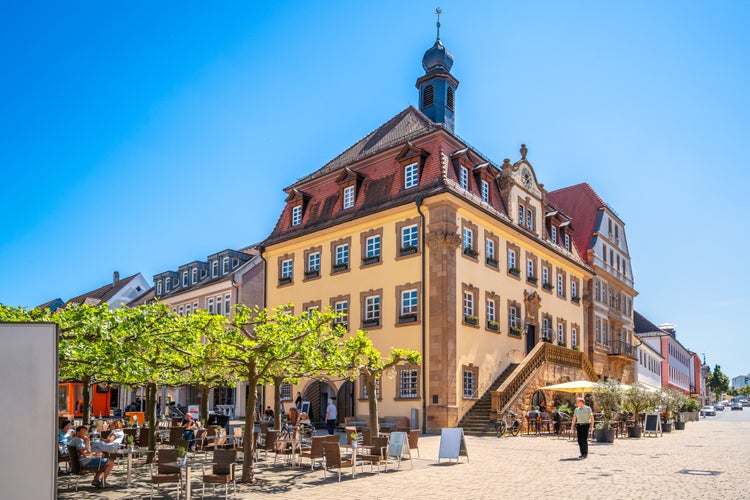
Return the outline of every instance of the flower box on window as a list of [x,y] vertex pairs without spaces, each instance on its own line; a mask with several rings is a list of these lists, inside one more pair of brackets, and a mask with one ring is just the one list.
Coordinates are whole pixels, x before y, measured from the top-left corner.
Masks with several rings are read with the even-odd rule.
[[487,326],[487,328],[491,330],[497,331],[499,330],[499,326],[498,322],[494,321],[488,321]]
[[286,276],[288,277],[283,277],[279,278],[278,282],[280,286],[281,285],[288,284],[292,282],[292,277]]
[[558,346],[562,347],[566,347],[566,342],[558,342]]
[[498,266],[498,260],[490,257],[487,257],[486,260],[487,265],[497,268]]
[[334,272],[348,269],[348,263],[337,263],[332,266],[332,268]]
[[465,247],[463,253],[464,251],[464,254],[470,257],[475,258],[478,256],[479,252],[476,250],[470,247]]
[[523,329],[520,327],[515,326],[510,328],[510,334],[516,336],[522,336],[523,333]]
[[409,313],[411,314],[403,314],[399,316],[399,323],[407,323],[416,322],[417,320],[417,315],[415,314]]
[[317,270],[309,270],[304,272],[305,279],[306,278],[311,278],[318,277],[319,275],[319,270],[315,269]]
[[552,291],[553,290],[553,286],[551,283],[547,282],[546,282],[542,284],[543,289],[544,289],[548,291]]
[[478,317],[470,315],[466,315],[465,317],[464,315],[464,322],[471,325],[477,325],[478,323]]
[[548,343],[552,343],[552,339],[550,337],[544,336],[540,339],[544,342]]
[[379,255],[375,255],[375,256],[364,257],[363,260],[363,264],[366,265],[376,263],[380,261],[380,257]]
[[374,318],[372,319],[366,319],[362,322],[363,327],[368,327],[379,326],[379,318]]
[[527,276],[526,281],[531,284],[536,285],[538,281],[536,277],[532,276]]
[[417,252],[419,247],[415,246],[407,246],[405,247],[401,247],[399,251],[399,255],[401,256],[413,254]]
[[573,302],[577,304],[580,303],[581,298],[577,296],[573,296],[571,299]]
[[519,277],[520,275],[520,270],[517,268],[509,268],[508,271],[508,273],[516,277]]

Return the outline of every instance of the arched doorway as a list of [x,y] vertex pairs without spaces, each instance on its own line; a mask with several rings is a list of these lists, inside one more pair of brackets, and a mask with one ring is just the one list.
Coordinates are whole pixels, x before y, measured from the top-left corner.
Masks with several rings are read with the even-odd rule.
[[326,381],[316,380],[309,383],[302,393],[303,401],[310,401],[310,413],[309,417],[312,422],[320,424],[324,422],[328,398],[336,399],[337,392],[334,386]]
[[337,409],[339,421],[344,421],[344,417],[352,416],[356,415],[356,402],[354,390],[354,384],[351,380],[347,380],[340,388],[337,395]]

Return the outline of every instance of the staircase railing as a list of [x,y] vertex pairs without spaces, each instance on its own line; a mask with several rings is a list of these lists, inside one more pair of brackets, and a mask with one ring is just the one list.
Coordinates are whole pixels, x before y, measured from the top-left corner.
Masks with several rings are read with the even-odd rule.
[[476,403],[478,398],[478,394],[483,394],[485,390],[489,388],[496,381],[498,376],[502,373],[501,368],[504,370],[511,365],[503,366],[502,364],[498,364],[490,375],[485,381],[485,383],[475,389],[470,398],[461,405],[459,412],[460,415],[464,413],[464,410],[467,405]]

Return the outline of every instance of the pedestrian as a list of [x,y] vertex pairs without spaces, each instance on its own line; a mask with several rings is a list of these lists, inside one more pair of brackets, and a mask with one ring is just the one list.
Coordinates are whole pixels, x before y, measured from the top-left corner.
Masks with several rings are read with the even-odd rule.
[[328,399],[328,405],[326,409],[326,416],[325,416],[327,431],[329,435],[334,435],[337,422],[337,408],[332,399]]
[[594,424],[594,419],[592,409],[584,403],[584,399],[580,396],[577,400],[577,407],[574,412],[571,424],[571,432],[576,431],[580,454],[579,459],[583,459],[587,458],[588,452],[588,436]]
[[295,405],[298,410],[301,410],[302,400],[301,392],[298,392],[295,401]]

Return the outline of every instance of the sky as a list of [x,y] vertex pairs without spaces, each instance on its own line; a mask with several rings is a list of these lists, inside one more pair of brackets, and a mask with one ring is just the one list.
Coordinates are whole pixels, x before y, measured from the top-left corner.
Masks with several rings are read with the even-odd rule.
[[739,217],[749,187],[750,143],[750,1],[603,1],[467,2],[385,1],[271,2],[98,2],[5,2],[0,13],[0,283],[0,303],[33,307],[55,298],[68,299],[108,283],[116,270],[124,277],[140,272],[147,278],[227,248],[238,249],[263,240],[271,231],[284,206],[284,188],[321,166],[409,105],[417,106],[416,79],[423,74],[420,58],[435,41],[435,6],[442,7],[440,38],[454,57],[453,73],[460,82],[456,95],[456,133],[499,166],[505,158],[518,161],[520,144],[527,143],[529,160],[547,191],[587,181],[624,221],[638,295],[634,308],[653,322],[677,324],[677,340],[731,377],[750,372],[750,347],[738,314],[750,306],[750,293],[740,271],[747,265],[748,224]]

